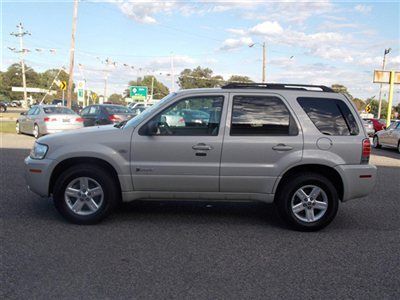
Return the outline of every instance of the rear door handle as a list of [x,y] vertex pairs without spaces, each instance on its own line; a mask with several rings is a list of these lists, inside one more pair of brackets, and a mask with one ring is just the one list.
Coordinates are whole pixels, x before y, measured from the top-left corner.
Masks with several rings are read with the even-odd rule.
[[206,151],[214,149],[210,146],[203,143],[199,143],[197,144],[192,146],[192,149],[195,150],[201,150]]
[[274,146],[273,145],[272,149],[278,151],[289,151],[293,149],[293,147],[283,144],[278,144]]

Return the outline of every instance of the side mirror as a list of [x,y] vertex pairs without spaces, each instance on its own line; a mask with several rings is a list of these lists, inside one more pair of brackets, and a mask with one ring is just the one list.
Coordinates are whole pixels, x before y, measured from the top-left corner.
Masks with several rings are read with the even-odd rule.
[[145,134],[151,136],[156,135],[158,132],[158,124],[160,124],[156,121],[151,120],[153,121],[148,122],[145,127]]

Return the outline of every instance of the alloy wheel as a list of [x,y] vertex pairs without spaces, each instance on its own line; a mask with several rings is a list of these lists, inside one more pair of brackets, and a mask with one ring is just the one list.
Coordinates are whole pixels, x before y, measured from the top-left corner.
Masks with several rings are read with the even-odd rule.
[[291,201],[291,208],[293,213],[296,218],[304,222],[309,223],[316,222],[324,216],[327,211],[328,207],[328,197],[326,193],[322,188],[315,185],[305,185],[298,189],[293,195]]
[[80,177],[71,181],[67,186],[64,193],[64,198],[67,205],[70,210],[74,213],[78,215],[85,216],[90,215],[95,213],[99,210],[102,205],[104,201],[104,192],[100,184],[95,180],[91,178],[87,177]]

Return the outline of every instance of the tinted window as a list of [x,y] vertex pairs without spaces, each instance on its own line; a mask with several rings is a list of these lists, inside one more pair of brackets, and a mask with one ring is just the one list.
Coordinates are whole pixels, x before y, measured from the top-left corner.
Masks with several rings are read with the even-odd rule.
[[230,135],[297,135],[298,133],[297,127],[286,106],[279,98],[271,96],[233,96],[233,102],[232,121]]
[[91,115],[96,115],[99,111],[99,110],[97,106],[94,106],[90,107],[88,114]]
[[106,110],[109,114],[125,114],[132,113],[132,111],[128,108],[121,106],[104,106]]
[[75,114],[75,112],[70,109],[63,107],[44,107],[43,109],[46,114]]
[[36,107],[32,107],[32,109],[31,107],[27,113],[27,115],[33,115],[35,112],[37,108]]
[[90,109],[90,107],[86,107],[86,108],[82,110],[81,115],[87,115]]
[[359,131],[355,118],[346,104],[342,101],[337,99],[317,98],[310,98],[302,97],[297,99],[299,103],[320,132],[326,135],[346,136],[347,135],[357,135]]
[[[196,97],[183,99],[175,103],[157,115],[148,122],[150,122],[158,124],[158,131],[156,135],[192,136],[203,136],[210,135],[214,136],[218,135],[220,121],[223,103],[223,96],[206,96],[202,97]],[[201,109],[207,109],[210,113],[203,113]],[[140,134],[146,134],[141,129]]]

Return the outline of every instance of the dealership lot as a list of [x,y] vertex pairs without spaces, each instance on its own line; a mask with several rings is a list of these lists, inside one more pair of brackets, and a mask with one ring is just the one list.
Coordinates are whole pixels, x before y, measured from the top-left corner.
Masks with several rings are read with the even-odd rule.
[[323,298],[400,298],[399,252],[400,238],[399,200],[400,188],[400,155],[389,149],[374,150],[370,161],[378,166],[378,181],[373,193],[365,199],[351,201],[342,205],[334,222],[322,231],[314,233],[295,232],[285,228],[277,216],[274,205],[241,203],[173,202],[142,202],[128,205],[97,226],[79,226],[66,223],[55,210],[50,200],[40,198],[26,190],[23,171],[23,161],[34,141],[33,137],[3,133],[1,143],[1,216],[2,220],[1,277],[3,298],[74,298],[214,298]]

